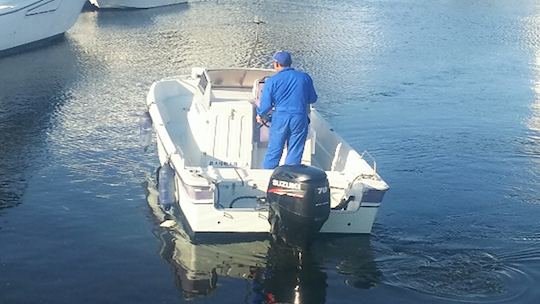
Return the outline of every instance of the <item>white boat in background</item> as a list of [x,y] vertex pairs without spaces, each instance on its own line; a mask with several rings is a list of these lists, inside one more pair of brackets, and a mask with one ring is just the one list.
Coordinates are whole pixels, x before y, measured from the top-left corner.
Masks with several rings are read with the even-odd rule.
[[79,15],[86,0],[22,0],[18,1],[12,0],[0,1],[0,51],[2,51],[62,34],[72,27]]
[[155,7],[171,5],[176,4],[187,3],[187,0],[89,0],[92,4],[99,8],[151,8]]
[[377,173],[374,159],[371,166],[365,159],[366,153],[360,154],[344,141],[325,121],[316,110],[312,109],[310,114],[311,124],[302,162],[306,166],[283,166],[273,171],[261,168],[263,158],[267,148],[267,128],[259,127],[255,120],[255,105],[264,84],[264,78],[272,75],[275,71],[259,69],[210,69],[194,68],[191,75],[169,78],[156,82],[151,86],[147,99],[148,110],[156,133],[158,153],[162,171],[172,172],[170,177],[160,175],[160,194],[166,194],[168,180],[174,181],[169,192],[173,192],[171,205],[178,206],[184,216],[191,234],[210,233],[264,233],[280,231],[300,231],[284,227],[284,211],[278,208],[277,203],[306,204],[310,206],[301,209],[311,214],[317,213],[318,208],[328,208],[329,215],[321,216],[321,233],[338,233],[369,234],[384,194],[389,187]]

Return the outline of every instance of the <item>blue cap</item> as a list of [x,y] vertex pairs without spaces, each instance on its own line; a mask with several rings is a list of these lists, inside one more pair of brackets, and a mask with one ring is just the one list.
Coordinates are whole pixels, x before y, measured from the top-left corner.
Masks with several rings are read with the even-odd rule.
[[282,66],[288,67],[289,66],[292,64],[292,60],[291,55],[289,52],[285,51],[277,51],[273,56],[273,61],[277,62],[278,63]]

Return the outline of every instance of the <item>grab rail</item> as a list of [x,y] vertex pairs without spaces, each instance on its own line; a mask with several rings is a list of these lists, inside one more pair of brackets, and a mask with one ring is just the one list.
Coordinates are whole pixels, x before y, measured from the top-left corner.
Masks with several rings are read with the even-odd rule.
[[[366,150],[365,149],[363,153],[362,151],[361,157],[362,159],[366,159],[364,158],[365,154],[367,156],[371,159],[373,165],[371,166],[373,169],[373,174],[376,175],[377,175],[377,167],[375,158]],[[368,164],[369,166],[369,163]]]

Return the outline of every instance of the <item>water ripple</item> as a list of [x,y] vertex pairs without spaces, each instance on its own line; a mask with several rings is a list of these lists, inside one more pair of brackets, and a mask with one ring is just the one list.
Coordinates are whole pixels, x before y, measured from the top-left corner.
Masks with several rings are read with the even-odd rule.
[[464,248],[460,249],[446,249],[434,248],[426,244],[416,244],[412,247],[410,244],[399,248],[399,250],[380,255],[376,260],[377,265],[384,275],[383,283],[389,285],[413,290],[440,299],[456,302],[481,303],[504,303],[525,297],[530,285],[534,281],[529,274],[513,264],[511,259],[517,259],[521,262],[538,258],[538,251],[508,256],[500,255],[477,249]]

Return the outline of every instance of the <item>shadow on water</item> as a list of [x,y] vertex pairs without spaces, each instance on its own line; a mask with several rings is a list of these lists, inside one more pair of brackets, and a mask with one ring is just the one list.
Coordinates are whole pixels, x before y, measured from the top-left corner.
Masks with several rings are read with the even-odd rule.
[[[237,290],[238,280],[245,286],[244,293],[236,291],[232,294],[227,293],[231,301],[235,302],[232,297],[242,298],[245,303],[261,304],[274,303],[325,303],[327,294],[327,272],[337,270],[338,274],[346,277],[345,284],[358,289],[369,289],[379,284],[382,276],[375,263],[369,237],[323,237],[315,242],[309,251],[300,252],[280,244],[276,244],[265,238],[252,241],[237,241],[232,235],[229,243],[200,243],[194,244],[180,222],[172,228],[167,229],[156,227],[155,235],[162,241],[160,256],[171,265],[176,284],[184,299],[211,297],[221,288],[226,289],[231,278],[236,281],[234,286]],[[160,223],[167,218],[158,205],[157,191],[153,182],[147,181],[147,200],[156,223]]]
[[105,29],[110,28],[116,28],[118,27],[128,29],[135,29],[139,28],[144,29],[155,24],[156,22],[156,18],[163,17],[170,15],[176,15],[188,9],[189,9],[189,4],[185,3],[180,4],[144,9],[100,9],[95,12],[97,25],[101,28]]
[[44,161],[43,153],[47,148],[47,134],[54,122],[55,113],[70,97],[69,87],[73,82],[77,81],[78,73],[77,57],[74,51],[74,46],[70,40],[66,39],[55,40],[39,49],[23,50],[19,53],[0,58],[0,210],[15,206],[19,203],[24,192],[33,167]]

